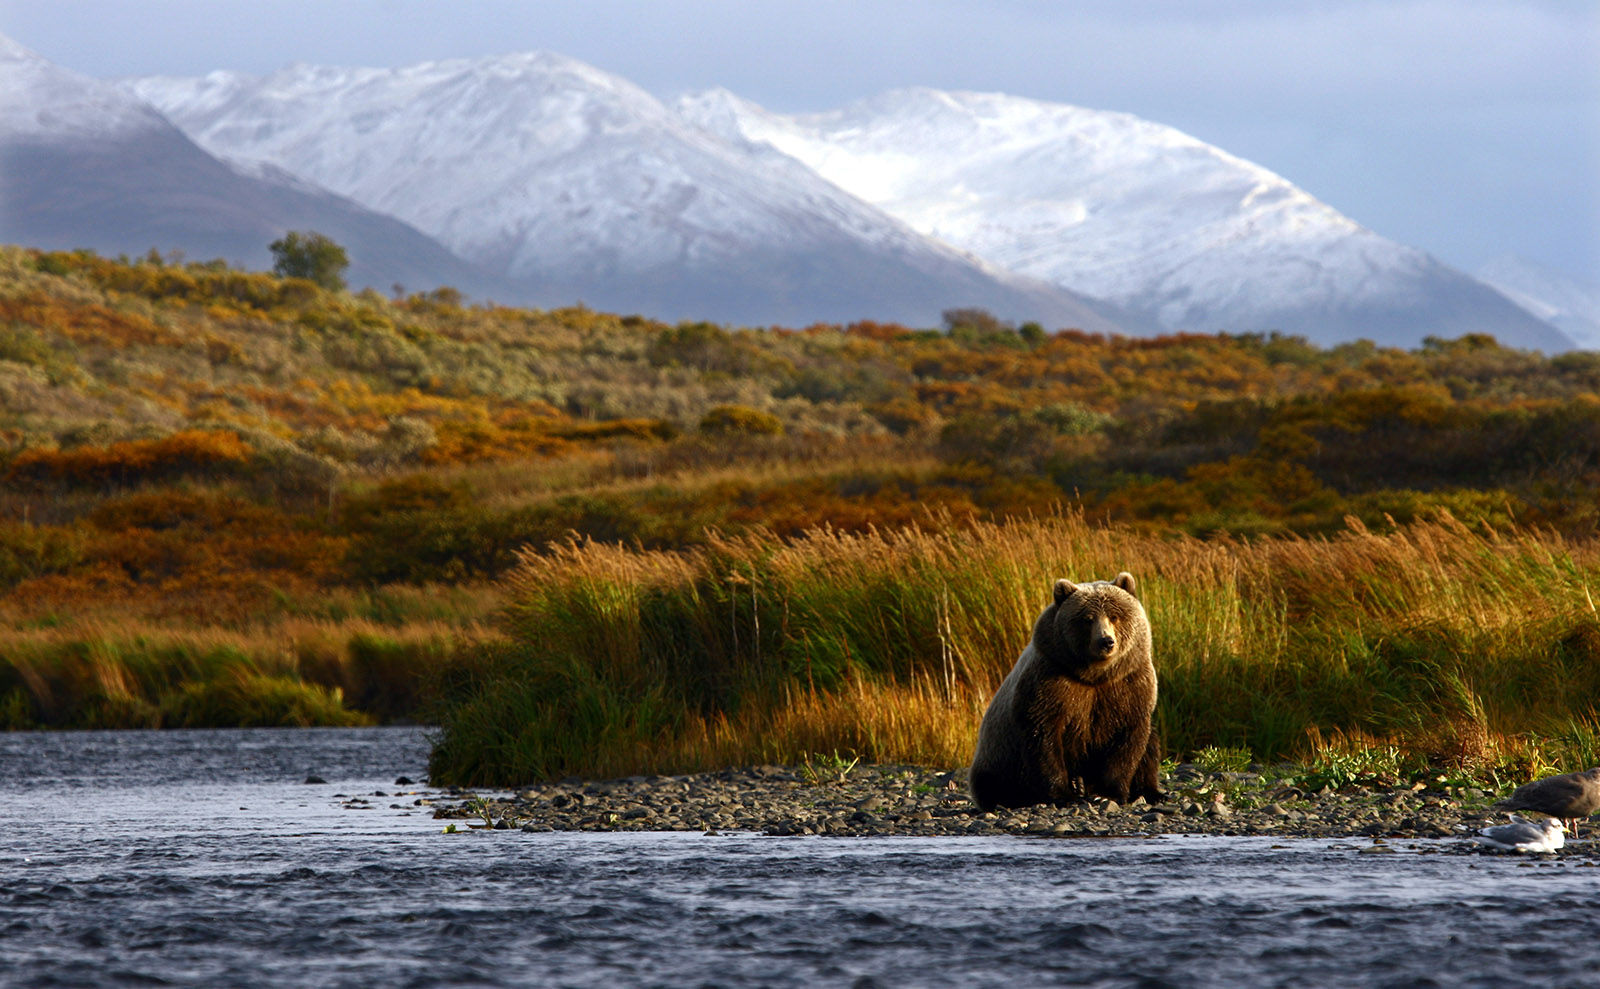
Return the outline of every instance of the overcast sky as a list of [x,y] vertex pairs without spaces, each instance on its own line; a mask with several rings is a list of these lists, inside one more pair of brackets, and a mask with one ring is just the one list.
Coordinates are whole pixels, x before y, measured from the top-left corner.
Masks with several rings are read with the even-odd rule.
[[522,0],[0,0],[0,31],[54,62],[90,75],[199,74],[219,67],[265,74],[291,62],[378,66],[542,48],[577,57],[663,96],[718,85],[779,111],[823,109],[907,84],[995,91],[1131,113],[1181,129],[1281,174],[1369,228],[1470,270],[1498,254],[1513,252],[1600,285],[1600,3],[1595,0],[959,0]]

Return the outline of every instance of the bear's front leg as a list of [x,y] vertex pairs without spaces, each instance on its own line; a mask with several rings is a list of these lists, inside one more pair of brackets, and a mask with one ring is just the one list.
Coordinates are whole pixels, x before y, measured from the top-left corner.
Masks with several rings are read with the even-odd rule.
[[1081,775],[1076,765],[1067,758],[1066,743],[1067,731],[1049,732],[1041,741],[1040,764],[1048,802],[1056,806],[1066,806],[1077,802],[1087,795],[1088,783]]
[[1151,731],[1147,725],[1120,729],[1100,752],[1091,781],[1093,792],[1125,804],[1129,802],[1135,791],[1135,779],[1148,750]]
[[1143,797],[1152,804],[1162,802],[1164,797],[1159,788],[1160,776],[1161,746],[1159,737],[1152,725],[1144,753],[1134,773],[1130,790],[1132,797]]

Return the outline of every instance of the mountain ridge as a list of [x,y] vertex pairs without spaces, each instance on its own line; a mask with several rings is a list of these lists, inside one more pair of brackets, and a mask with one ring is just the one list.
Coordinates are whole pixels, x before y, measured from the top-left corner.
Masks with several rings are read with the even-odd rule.
[[347,247],[351,260],[350,282],[386,290],[399,281],[417,287],[449,283],[467,293],[505,295],[506,284],[455,256],[416,229],[287,174],[253,166],[242,169],[206,153],[149,105],[131,98],[117,87],[61,68],[0,35],[0,89],[9,95],[0,119],[0,239],[47,249],[90,248],[110,254],[179,249],[191,257],[216,258],[259,269],[271,265],[268,244],[289,229],[315,227]]
[[1475,274],[1482,281],[1564,332],[1584,349],[1600,349],[1600,288],[1568,274],[1519,256],[1508,254],[1493,259],[1478,268]]
[[[364,261],[387,254],[382,275],[411,266],[397,282],[437,279],[509,302],[542,305],[586,304],[671,318],[788,325],[867,318],[931,326],[945,308],[986,307],[1003,317],[1106,333],[1282,331],[1325,345],[1361,337],[1411,347],[1430,337],[1489,332],[1509,345],[1558,352],[1574,345],[1563,332],[1508,297],[1417,250],[1382,238],[1273,173],[1174,129],[1133,116],[999,94],[902,88],[819,114],[779,115],[721,89],[686,95],[670,106],[623,78],[550,51],[443,60],[390,69],[292,65],[262,78],[222,70],[199,77],[146,77],[109,84],[74,76],[0,37],[0,62],[39,77],[0,117],[9,183],[1,233],[53,247],[108,244],[94,224],[119,226],[124,244],[156,236],[259,265],[266,241],[292,224],[355,240],[358,275],[374,283]],[[66,175],[89,192],[62,198],[50,182]],[[234,228],[224,251],[212,224]],[[117,149],[111,134],[147,135]],[[73,105],[72,86],[94,91]]]
[[233,74],[128,80],[126,89],[158,106],[214,155],[265,160],[414,224],[460,255],[510,278],[536,277],[568,287],[593,303],[677,316],[779,322],[872,318],[932,323],[942,308],[973,305],[1098,332],[1130,332],[1113,307],[1002,269],[924,236],[765,146],[718,136],[688,122],[630,82],[563,55],[535,52],[430,62],[394,69],[352,69],[296,65],[259,79]]
[[1522,345],[1561,350],[1572,343],[1508,300],[1421,251],[1383,239],[1272,172],[1170,127],[1125,114],[998,94],[911,87],[879,94],[834,110],[794,115],[777,114],[722,89],[685,94],[676,102],[681,113],[711,130],[769,144],[917,229],[1008,268],[1111,301],[1176,330],[1286,330],[1326,343],[1362,336],[1414,347],[1424,336],[1493,331]]

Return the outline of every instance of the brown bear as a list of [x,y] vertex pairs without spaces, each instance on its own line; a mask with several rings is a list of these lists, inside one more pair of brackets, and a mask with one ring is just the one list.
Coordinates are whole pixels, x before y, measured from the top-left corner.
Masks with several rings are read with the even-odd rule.
[[1054,599],[1036,621],[1031,641],[996,692],[982,720],[970,774],[972,796],[982,809],[1068,803],[1094,794],[1125,802],[1137,796],[1158,800],[1160,746],[1150,721],[1158,698],[1150,628],[1132,576],[1124,571],[1113,580],[1079,584],[1061,578],[1054,586]]

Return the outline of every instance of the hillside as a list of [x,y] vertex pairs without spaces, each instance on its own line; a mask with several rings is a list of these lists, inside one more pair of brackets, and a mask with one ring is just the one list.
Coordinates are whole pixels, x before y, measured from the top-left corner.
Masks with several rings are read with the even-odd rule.
[[[1240,745],[1268,758],[1390,752],[1386,765],[1544,766],[1554,757],[1592,762],[1595,623],[1580,604],[1593,579],[1600,482],[1600,355],[1539,356],[1474,336],[1404,351],[1357,343],[1326,350],[1283,336],[1108,337],[1004,324],[982,310],[950,311],[943,330],[870,323],[761,330],[594,312],[469,306],[450,288],[389,298],[206,264],[1,248],[0,262],[0,728],[356,724],[418,718],[443,725],[436,779],[507,784],[572,772],[668,771],[837,751],[958,766],[969,751],[977,714],[1050,577],[1139,569],[1164,652],[1162,730],[1172,752]],[[1568,685],[1559,707],[1529,706],[1530,683]],[[885,644],[886,623],[916,620],[921,638]],[[1440,696],[1421,670],[1451,670],[1462,691]],[[663,696],[653,669],[683,670]]]
[[[6,321],[0,417],[11,518],[68,519],[81,513],[80,497],[108,497],[186,475],[179,464],[142,474],[132,450],[183,433],[229,438],[231,453],[195,476],[316,507],[414,473],[488,485],[479,501],[507,505],[561,491],[630,490],[613,498],[615,535],[653,527],[662,546],[694,540],[699,525],[767,525],[780,531],[906,519],[932,507],[984,514],[1039,510],[1069,499],[1115,519],[1208,532],[1336,528],[1350,511],[1377,523],[1442,503],[1586,532],[1596,514],[1591,492],[1600,463],[1600,358],[1583,352],[1549,358],[1473,336],[1405,351],[1358,343],[1325,350],[1290,336],[1177,335],[1144,340],[1012,326],[981,310],[951,310],[944,331],[871,323],[763,330],[612,315],[580,307],[550,311],[467,304],[450,288],[402,297],[326,292],[306,282],[204,264],[6,249],[0,301]],[[497,465],[541,464],[522,481]],[[630,514],[662,498],[648,525]]]

